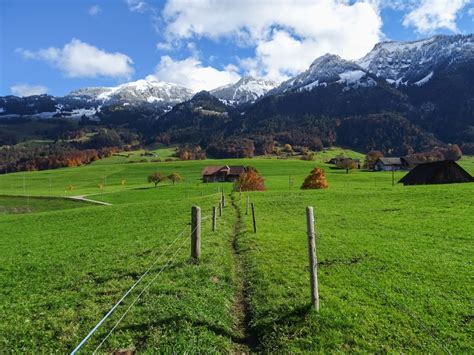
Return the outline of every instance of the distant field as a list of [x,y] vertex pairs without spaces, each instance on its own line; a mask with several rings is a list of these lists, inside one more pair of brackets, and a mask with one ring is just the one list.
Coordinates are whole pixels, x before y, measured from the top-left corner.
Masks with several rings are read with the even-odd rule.
[[0,214],[11,214],[24,213],[41,212],[58,210],[62,210],[87,206],[88,204],[78,201],[67,200],[60,198],[38,197],[30,197],[30,198],[22,196],[4,196],[0,195]]
[[[474,353],[472,319],[474,232],[474,184],[461,184],[406,187],[392,184],[392,173],[336,170],[322,162],[341,151],[335,150],[317,156],[314,162],[261,158],[252,159],[127,163],[114,156],[84,167],[0,175],[0,315],[0,352],[69,352],[77,344],[158,256],[170,248],[143,281],[156,279],[104,344],[100,352],[122,349],[167,353],[199,352],[204,353],[250,351],[287,353],[306,352]],[[241,201],[238,193],[231,194],[231,183],[203,184],[199,180],[202,167],[215,164],[254,165],[265,178],[267,191],[247,193],[256,208],[258,234],[252,234],[250,216],[245,215],[245,192]],[[189,260],[190,207],[198,204],[207,218],[220,197],[218,188],[224,188],[228,204],[215,232],[210,231],[210,219],[203,220],[202,261],[197,264]],[[319,314],[310,309],[305,212],[308,205],[315,207],[321,310]],[[330,188],[323,191],[300,191],[300,184],[315,164],[326,170]],[[141,285],[87,343],[83,353],[92,352],[141,290]],[[185,180],[175,185],[161,184],[155,189],[145,178],[154,171],[179,173]],[[90,198],[110,202],[112,207],[54,198],[33,198],[33,196],[86,195]],[[474,158],[466,157],[459,163],[474,175]],[[160,270],[171,257],[169,267],[157,276]],[[406,173],[395,172],[396,181]],[[103,192],[98,187],[102,182],[106,186]],[[359,153],[345,152],[359,158]]]

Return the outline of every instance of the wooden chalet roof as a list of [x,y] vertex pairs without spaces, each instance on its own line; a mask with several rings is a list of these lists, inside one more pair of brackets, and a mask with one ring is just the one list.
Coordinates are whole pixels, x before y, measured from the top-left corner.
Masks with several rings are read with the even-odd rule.
[[378,161],[379,161],[385,165],[388,166],[401,165],[401,159],[398,157],[382,157],[377,160]]
[[474,178],[466,171],[454,161],[446,160],[444,161],[440,161],[424,163],[417,166],[402,178],[398,182],[406,185],[428,184],[451,183],[473,182]]
[[402,162],[404,162],[408,165],[412,166],[417,165],[424,163],[424,161],[422,161],[414,157],[409,156],[405,156],[400,158]]
[[244,166],[229,166],[229,170],[228,175],[239,175],[245,172],[245,170],[246,170]]
[[216,173],[222,169],[224,167],[222,166],[207,166],[203,168],[202,175],[212,175]]
[[237,175],[237,176],[245,172],[245,167],[243,166],[230,166],[227,165],[223,166],[207,166],[203,169],[202,174],[204,176],[209,175],[213,175],[219,172],[223,172],[227,175]]

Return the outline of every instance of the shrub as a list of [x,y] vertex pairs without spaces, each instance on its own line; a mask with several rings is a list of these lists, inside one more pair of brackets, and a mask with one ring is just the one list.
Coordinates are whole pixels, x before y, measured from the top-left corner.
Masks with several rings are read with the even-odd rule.
[[286,143],[288,144],[285,144],[283,148],[284,152],[291,153],[293,153],[293,148],[290,144]]
[[182,179],[182,178],[179,174],[175,173],[173,173],[168,176],[168,178],[171,182],[172,180],[173,185],[177,182],[181,181]]
[[324,170],[318,167],[315,167],[305,179],[301,187],[301,189],[325,189],[329,187],[328,182],[327,182]]
[[235,186],[235,190],[248,191],[261,191],[265,190],[264,180],[259,174],[255,168],[248,167],[246,172],[242,173],[239,177],[238,181],[236,181]]
[[384,157],[384,154],[380,151],[373,150],[373,151],[368,152],[365,158],[364,167],[366,169],[373,170],[376,162],[379,158]]
[[350,158],[345,158],[347,159],[342,159],[337,162],[336,165],[337,167],[341,169],[345,169],[347,174],[350,171],[348,170],[356,169],[358,166],[357,162]]
[[165,180],[166,180],[166,176],[165,176],[159,172],[155,172],[148,176],[148,182],[150,183],[154,183],[155,187],[161,182]]

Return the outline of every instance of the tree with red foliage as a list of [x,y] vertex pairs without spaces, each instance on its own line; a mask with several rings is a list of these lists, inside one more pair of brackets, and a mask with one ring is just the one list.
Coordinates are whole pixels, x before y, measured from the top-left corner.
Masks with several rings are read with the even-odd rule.
[[265,190],[264,180],[259,174],[256,169],[252,167],[248,167],[245,172],[240,175],[238,180],[235,184],[235,190],[239,191],[261,191]]
[[328,182],[327,182],[324,170],[318,167],[315,167],[305,179],[301,187],[301,189],[325,189],[329,187]]

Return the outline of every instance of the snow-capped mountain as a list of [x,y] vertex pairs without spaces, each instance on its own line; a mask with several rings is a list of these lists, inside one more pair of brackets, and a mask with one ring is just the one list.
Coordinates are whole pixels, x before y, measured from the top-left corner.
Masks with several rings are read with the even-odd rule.
[[112,104],[133,105],[145,103],[154,104],[161,106],[170,106],[187,100],[191,98],[193,94],[191,90],[178,85],[159,81],[140,80],[120,85],[116,87],[101,87],[85,88],[73,91],[64,98],[92,101],[107,105]]
[[367,73],[364,69],[354,62],[345,60],[336,55],[327,54],[316,59],[307,70],[296,76],[284,82],[278,87],[268,93],[269,95],[276,94],[281,94],[286,92],[305,91],[309,91],[316,87],[326,87],[332,84],[342,84],[345,90],[352,88],[374,86],[377,84]]
[[249,76],[247,76],[242,78],[236,83],[223,86],[215,89],[210,92],[211,94],[227,104],[234,105],[240,105],[254,102],[259,98],[265,95],[269,91],[276,87],[278,84],[272,81],[260,78],[256,78]]
[[474,58],[474,35],[461,35],[447,36],[441,35],[421,40],[409,42],[399,42],[391,41],[378,43],[367,55],[357,61],[358,65],[377,76],[385,79],[390,83],[409,85],[411,84],[422,85],[428,81],[439,68],[458,62]]

